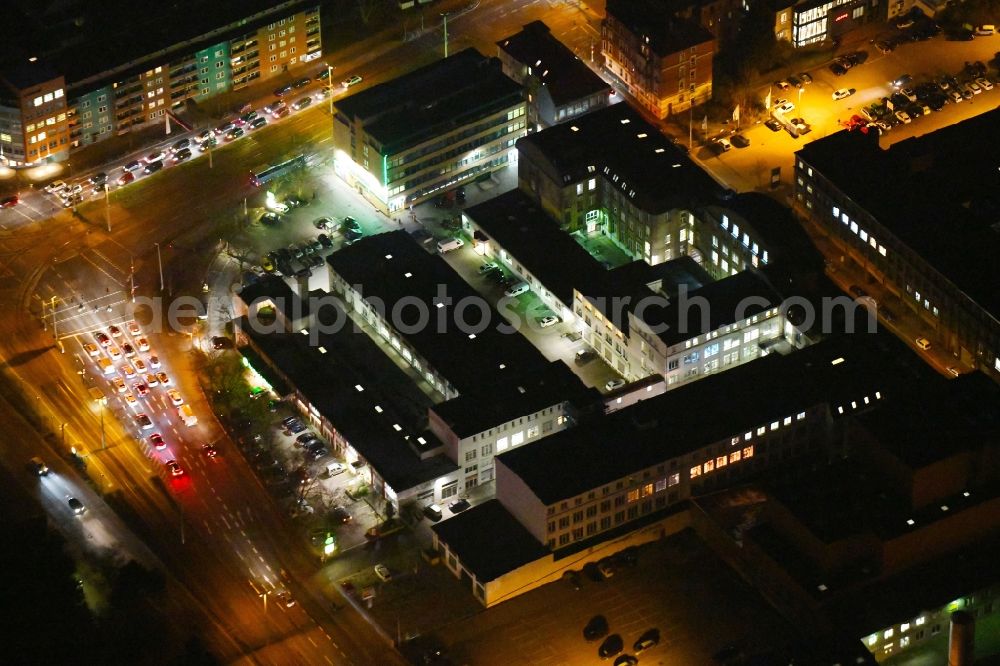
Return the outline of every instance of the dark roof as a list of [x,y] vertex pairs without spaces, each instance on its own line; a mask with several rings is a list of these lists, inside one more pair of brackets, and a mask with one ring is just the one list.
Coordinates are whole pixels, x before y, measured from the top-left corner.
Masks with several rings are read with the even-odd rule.
[[[418,330],[405,333],[399,331],[401,337],[460,393],[475,393],[483,387],[510,376],[525,376],[542,371],[549,363],[518,331],[507,332],[508,323],[439,256],[429,254],[404,229],[367,237],[327,257],[330,268],[350,285],[357,286],[366,300],[384,304],[387,320],[398,302],[408,305],[400,310],[402,322]],[[429,315],[430,324],[418,327],[412,326],[417,316],[415,302],[419,302]],[[489,319],[482,331],[469,326],[478,324],[485,308]],[[463,302],[483,305],[458,309],[452,305]],[[452,303],[437,308],[442,296],[450,298]]]
[[[423,415],[427,405],[417,405],[415,409],[406,409],[415,389],[410,379],[387,359],[379,365],[378,356],[385,356],[364,333],[345,325],[336,332],[319,335],[317,346],[310,345],[309,337],[294,333],[257,333],[247,324],[242,329],[266,358],[338,431],[343,437],[397,493],[455,471],[457,466],[443,454],[422,461],[416,452],[418,437],[428,441],[436,438],[426,430]],[[412,448],[407,438],[416,440]],[[395,423],[402,427],[398,432],[394,427]]]
[[511,571],[546,556],[549,552],[496,499],[492,499],[436,524],[430,527],[458,558],[462,566],[473,574],[480,583],[490,582]]
[[1000,441],[1000,388],[982,373],[974,372],[946,382],[937,382],[923,387],[916,395],[890,400],[878,410],[859,416],[860,424],[877,439],[880,445],[913,469],[920,468],[961,452],[978,449],[988,442]]
[[609,17],[613,17],[623,24],[638,38],[649,37],[651,47],[656,54],[663,57],[715,39],[711,32],[696,22],[675,16],[670,2],[663,0],[607,0],[606,12]]
[[[140,61],[160,50],[169,50],[155,62],[163,65],[178,56],[224,41],[234,36],[256,30],[259,26],[319,4],[317,0],[287,0],[281,10],[275,0],[188,0],[183,3],[152,3],[143,5],[141,11],[136,11],[136,3],[130,0],[68,0],[64,2],[37,2],[33,0],[9,0],[4,7],[6,24],[19,27],[6,35],[7,47],[15,61],[34,56],[49,63],[65,76],[69,86],[105,71],[135,61]],[[261,13],[265,14],[212,37],[204,37],[209,33]],[[174,49],[174,45],[190,40],[201,42]],[[6,59],[0,65],[1,70],[7,65]],[[135,71],[144,71],[149,67],[139,67]]]
[[431,407],[432,411],[460,438],[471,436],[511,420],[566,401],[581,409],[600,402],[600,394],[595,389],[585,387],[577,376],[561,360],[555,360],[542,372],[499,382],[491,383],[474,393],[465,394]]
[[412,72],[333,102],[337,112],[362,122],[365,132],[381,144],[383,154],[393,154],[514,105],[523,99],[523,91],[520,85],[503,74],[498,60],[487,58],[471,47],[449,57],[436,61]]
[[15,63],[4,69],[0,76],[16,91],[22,91],[42,83],[58,78],[60,74],[48,64],[38,60],[33,62],[27,60]]
[[843,131],[807,144],[795,154],[885,227],[930,265],[994,317],[1000,321],[1000,265],[996,260],[1000,250],[1000,185],[995,146],[1000,145],[1000,109],[994,109],[959,123],[947,126],[932,133],[898,142],[887,149],[880,149],[877,135]]
[[260,279],[243,287],[240,293],[240,298],[248,304],[263,300],[271,300],[276,306],[280,307],[287,320],[294,321],[308,316],[310,312],[310,304],[309,299],[302,299],[299,294],[290,288],[286,281],[274,275],[266,275]]
[[[668,347],[738,321],[738,317],[746,318],[782,304],[781,298],[759,271],[749,269],[670,299],[668,306],[646,307],[643,311],[643,321],[662,330],[658,335]],[[700,299],[708,305],[702,308]]]
[[552,35],[547,25],[541,21],[535,21],[524,26],[520,32],[497,42],[498,47],[517,61],[531,68],[532,73],[549,91],[554,103],[559,106],[602,92],[610,92],[611,86],[597,75],[569,49]]
[[882,334],[839,335],[785,356],[773,354],[677,388],[551,436],[532,445],[513,449],[498,456],[498,460],[519,476],[544,504],[551,504],[722,439],[821,404],[829,404],[836,418],[835,407],[870,395],[873,401],[876,389],[884,397],[892,394],[896,386],[928,380],[932,373],[915,356],[893,337]]
[[725,189],[658,130],[626,103],[618,103],[524,137],[517,142],[518,151],[534,162],[547,161],[556,172],[551,175],[564,185],[597,175],[606,181],[602,186],[618,188],[640,208],[649,213],[656,214],[679,208],[691,209],[718,199]]

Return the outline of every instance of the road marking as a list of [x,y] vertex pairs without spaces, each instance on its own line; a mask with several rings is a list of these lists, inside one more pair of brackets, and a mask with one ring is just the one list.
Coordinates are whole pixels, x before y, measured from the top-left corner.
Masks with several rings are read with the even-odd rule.
[[327,662],[328,663],[332,665],[334,663],[328,656],[324,655],[324,658]]
[[307,639],[313,647],[318,647],[317,643],[315,642],[311,636],[307,636]]
[[245,530],[241,529],[240,532],[242,536],[248,538],[246,533]]
[[207,520],[204,520],[205,527],[209,534],[211,535],[212,533],[212,531]]
[[226,528],[228,529],[232,529],[232,528],[226,519],[225,516],[220,516],[220,519],[226,524]]
[[263,556],[258,555],[259,561],[263,563],[266,563],[264,558],[263,557]]

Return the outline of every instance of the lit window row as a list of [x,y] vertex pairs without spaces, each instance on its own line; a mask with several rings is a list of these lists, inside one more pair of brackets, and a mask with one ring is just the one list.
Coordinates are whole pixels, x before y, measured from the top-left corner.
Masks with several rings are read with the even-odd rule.
[[862,242],[867,242],[872,248],[877,250],[881,256],[887,256],[887,249],[881,244],[876,241],[875,237],[859,226],[856,221],[852,221],[849,217],[846,212],[841,212],[838,206],[834,206],[832,209],[834,219],[839,219],[844,225],[849,227],[852,233],[858,235]]
[[[852,400],[850,403],[850,409],[855,410],[859,408],[859,406],[871,404],[871,400],[869,396],[864,396],[862,403]],[[837,413],[841,415],[845,413],[845,405],[841,405],[837,407]],[[874,395],[874,400],[880,400],[882,397],[879,391],[876,391]]]
[[644,498],[679,484],[679,473],[674,473],[669,476],[659,479],[654,482],[649,482],[639,487],[629,490],[627,494],[627,500],[629,504],[638,501],[640,497]]
[[701,465],[696,465],[690,469],[690,478],[695,478],[721,468],[753,457],[754,453],[754,446],[751,445],[724,455],[718,456],[711,460],[707,461]]
[[32,104],[36,107],[40,106],[44,103],[52,102],[55,99],[59,99],[63,97],[64,93],[63,89],[58,89],[51,93],[46,93],[43,95],[35,97]]

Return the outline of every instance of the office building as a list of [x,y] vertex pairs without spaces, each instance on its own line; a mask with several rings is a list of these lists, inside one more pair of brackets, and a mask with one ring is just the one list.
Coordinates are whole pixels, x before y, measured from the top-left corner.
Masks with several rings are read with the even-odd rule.
[[515,157],[514,142],[526,132],[526,106],[522,87],[502,73],[499,62],[470,48],[405,75],[335,101],[333,127],[336,173],[384,213],[394,212],[439,194],[445,190],[505,167]]
[[712,95],[712,63],[716,47],[716,39],[710,31],[694,20],[676,17],[663,0],[607,0],[606,16],[602,23],[602,38],[601,49],[605,71],[635,98],[639,105],[658,118],[666,118],[708,101]]
[[613,89],[587,66],[583,61],[551,34],[547,25],[540,21],[535,21],[524,26],[521,31],[497,42],[499,59],[506,75],[523,86],[527,96],[528,131],[535,131],[570,119],[608,105]]
[[1000,248],[997,228],[1000,182],[994,146],[1000,139],[1000,110],[992,110],[962,122],[882,148],[876,134],[843,131],[808,144],[795,154],[795,204],[808,225],[815,225],[836,247],[832,261],[852,261],[884,294],[882,305],[903,308],[917,317],[932,345],[954,356],[957,364],[976,368],[996,379],[1000,379],[1000,301],[995,285],[1000,283],[995,260]]
[[[60,20],[53,20],[43,5],[19,4],[6,19],[21,29],[11,36],[10,58],[0,64],[0,71],[13,102],[22,93],[27,96],[40,84],[42,97],[51,92],[53,100],[24,108],[2,97],[0,103],[0,148],[13,166],[66,159],[73,149],[164,121],[166,112],[179,113],[187,104],[202,102],[215,95],[243,88],[252,82],[280,75],[292,67],[317,59],[321,52],[319,6],[306,0],[288,0],[281,2],[223,0],[219,2],[195,2],[180,9],[171,5],[150,5],[137,14],[132,4],[115,11],[105,3],[72,2],[60,9]],[[55,92],[61,91],[65,100],[58,103]],[[43,69],[51,74],[35,81]],[[26,75],[25,65],[37,65]]]

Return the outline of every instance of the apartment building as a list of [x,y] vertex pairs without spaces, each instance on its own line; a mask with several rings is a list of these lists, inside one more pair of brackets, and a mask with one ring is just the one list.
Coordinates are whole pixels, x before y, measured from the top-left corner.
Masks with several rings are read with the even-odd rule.
[[1000,110],[992,110],[954,125],[882,148],[877,136],[843,131],[810,143],[795,154],[795,202],[799,213],[835,243],[837,255],[832,260],[854,262],[882,290],[918,318],[930,343],[954,356],[956,363],[978,369],[995,379],[1000,379],[1000,302],[995,286],[998,282],[995,257],[1000,250],[1000,236],[997,231],[998,181],[994,144],[1000,140]]
[[[18,165],[66,159],[72,150],[161,121],[168,111],[179,112],[188,103],[201,102],[217,94],[246,87],[249,83],[282,74],[292,67],[317,59],[321,52],[319,5],[305,0],[288,0],[281,2],[223,0],[216,2],[196,2],[179,9],[170,5],[146,7],[140,14],[98,11],[86,2],[69,3],[62,11],[73,20],[51,22],[42,5],[31,7],[23,4],[11,10],[17,15],[13,23],[23,26],[29,37],[12,36],[11,59],[0,63],[0,68],[19,85],[24,82],[17,73],[29,62],[51,70],[50,91],[63,90],[67,138],[58,131],[55,148],[51,148],[52,126],[44,129],[45,140],[39,140],[37,117],[28,108],[23,114],[12,114],[9,103],[0,108],[0,146],[12,164]],[[17,115],[27,143],[22,152],[13,132]]]
[[42,161],[57,161],[65,158],[69,151],[69,119],[71,112],[67,105],[65,78],[51,67],[35,58],[15,65],[0,73],[0,163],[13,166]]
[[707,29],[694,20],[676,16],[668,5],[660,0],[608,0],[602,27],[601,51],[605,71],[624,87],[643,108],[658,118],[666,118],[709,100],[712,94],[712,63],[716,47],[716,37]]
[[541,21],[535,21],[524,26],[521,31],[497,42],[498,54],[504,73],[525,88],[527,100],[528,131],[536,131],[570,119],[608,105],[613,89],[568,48],[552,35],[547,25]]
[[526,133],[527,116],[523,88],[502,72],[499,62],[469,48],[410,73],[335,101],[333,127],[336,173],[384,213],[394,212],[501,168],[516,158],[514,142]]

